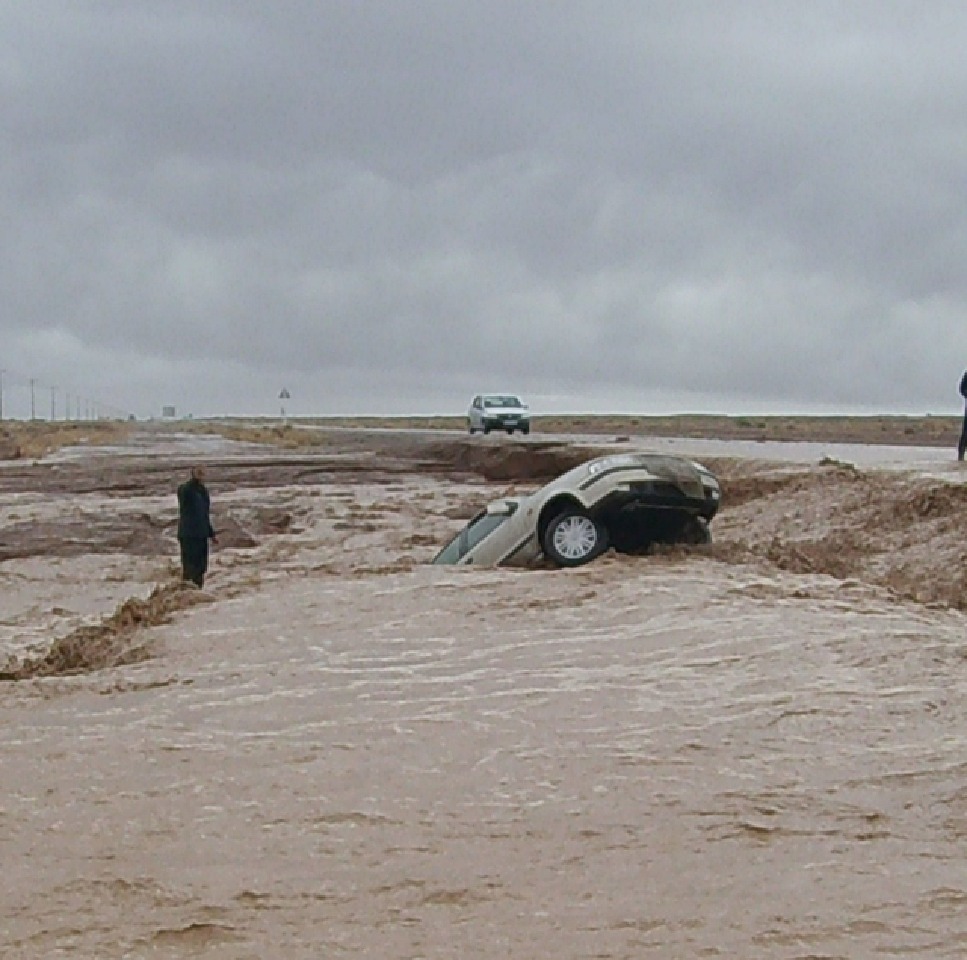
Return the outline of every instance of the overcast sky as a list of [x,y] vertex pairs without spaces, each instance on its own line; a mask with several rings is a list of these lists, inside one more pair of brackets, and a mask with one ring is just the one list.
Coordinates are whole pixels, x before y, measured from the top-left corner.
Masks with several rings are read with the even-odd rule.
[[967,4],[942,0],[585,0],[0,0],[0,296],[0,357],[5,415],[28,415],[31,377],[37,415],[64,414],[64,399],[152,416],[166,403],[193,415],[278,413],[284,386],[290,413],[462,413],[477,390],[518,390],[540,410],[959,413],[958,382],[967,360]]

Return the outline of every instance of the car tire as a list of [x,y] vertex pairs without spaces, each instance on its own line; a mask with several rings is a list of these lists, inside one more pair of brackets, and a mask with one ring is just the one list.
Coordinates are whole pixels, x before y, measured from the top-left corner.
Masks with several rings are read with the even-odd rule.
[[525,425],[520,428],[522,434],[524,435],[528,435],[530,431],[530,429],[529,425]]
[[472,437],[476,432],[476,428],[472,425],[468,425],[468,429],[469,433]]
[[692,517],[686,523],[682,530],[680,542],[691,545],[705,545],[711,543],[712,539],[710,528],[708,522],[704,519],[700,517]]
[[484,435],[488,435],[490,432],[491,428],[488,424],[484,424],[482,431]]
[[607,529],[581,509],[568,508],[553,518],[544,532],[542,545],[547,558],[559,567],[577,567],[589,562],[599,556],[608,548],[609,540]]

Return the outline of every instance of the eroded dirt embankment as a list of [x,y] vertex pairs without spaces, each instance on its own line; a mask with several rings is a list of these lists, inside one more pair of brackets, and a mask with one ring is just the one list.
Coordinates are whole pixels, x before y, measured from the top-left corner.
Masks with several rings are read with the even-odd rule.
[[152,646],[139,638],[140,629],[168,622],[176,612],[213,599],[210,595],[197,591],[193,586],[179,581],[158,585],[146,599],[132,598],[123,603],[110,615],[98,623],[78,627],[65,636],[56,639],[44,655],[13,658],[0,669],[0,680],[20,680],[83,673],[139,662],[152,656]]
[[726,562],[758,562],[796,573],[819,573],[842,579],[854,579],[888,588],[900,598],[967,610],[967,486],[884,471],[860,471],[849,465],[832,463],[793,471],[761,465],[752,473],[748,464],[715,464],[723,480],[725,506],[714,525],[716,541],[709,553]]

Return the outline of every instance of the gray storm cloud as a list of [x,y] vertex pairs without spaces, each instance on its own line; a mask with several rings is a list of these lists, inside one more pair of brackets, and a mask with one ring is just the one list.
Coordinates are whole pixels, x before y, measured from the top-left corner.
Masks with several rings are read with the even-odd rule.
[[460,410],[471,392],[492,387],[519,389],[572,409],[655,404],[663,394],[708,409],[736,405],[948,410],[967,355],[967,223],[963,200],[967,175],[967,10],[954,3],[817,3],[609,2],[458,5],[444,2],[114,3],[0,2],[0,187],[4,222],[0,367],[38,380],[100,390],[118,407],[151,413],[172,396],[201,413],[269,409],[282,379],[295,383],[306,412]]

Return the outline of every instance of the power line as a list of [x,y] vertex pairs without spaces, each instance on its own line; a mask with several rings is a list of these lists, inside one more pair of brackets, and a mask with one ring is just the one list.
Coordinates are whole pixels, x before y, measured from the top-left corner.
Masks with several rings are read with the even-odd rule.
[[[58,413],[57,393],[61,388],[49,383],[36,376],[28,376],[6,367],[0,369],[0,421],[7,419],[44,419],[44,413],[37,409],[37,390],[48,390],[50,394],[49,421],[57,420]],[[80,392],[64,387],[62,415],[64,420],[127,419],[132,415],[121,408],[94,397],[84,397]]]

